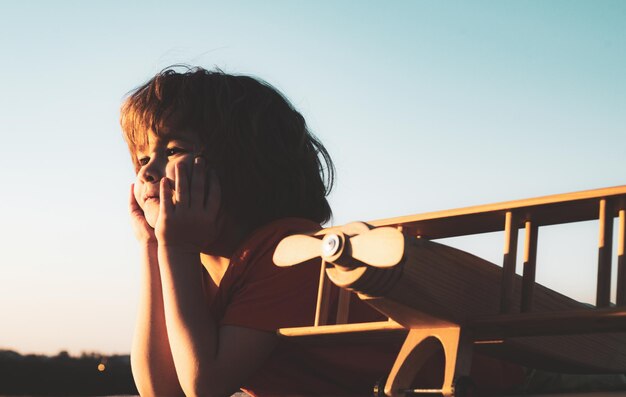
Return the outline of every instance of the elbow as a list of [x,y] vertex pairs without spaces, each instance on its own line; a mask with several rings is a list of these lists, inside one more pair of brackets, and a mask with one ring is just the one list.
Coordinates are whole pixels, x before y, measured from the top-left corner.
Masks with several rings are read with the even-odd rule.
[[134,382],[136,387],[138,391],[141,396],[155,396],[159,393],[155,388],[153,382],[151,382],[151,377],[149,371],[147,367],[143,361],[136,358],[139,355],[131,354],[131,369]]
[[182,391],[175,374],[159,372],[151,369],[149,364],[142,360],[136,359],[131,354],[131,368],[133,379],[138,391],[141,396],[166,396],[170,397],[179,396],[184,396]]
[[226,379],[215,374],[203,374],[197,373],[182,377],[179,377],[181,387],[186,397],[227,397],[239,391],[238,386],[234,386],[227,384]]

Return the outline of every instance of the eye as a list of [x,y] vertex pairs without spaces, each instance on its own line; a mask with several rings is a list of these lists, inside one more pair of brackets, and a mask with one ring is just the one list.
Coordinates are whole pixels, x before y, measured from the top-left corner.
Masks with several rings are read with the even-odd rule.
[[149,157],[140,157],[142,158],[138,158],[138,163],[142,166],[143,166],[147,165],[150,159]]
[[169,147],[171,148],[167,148],[166,153],[167,157],[172,156],[179,154],[180,154],[188,152],[184,149],[180,147]]

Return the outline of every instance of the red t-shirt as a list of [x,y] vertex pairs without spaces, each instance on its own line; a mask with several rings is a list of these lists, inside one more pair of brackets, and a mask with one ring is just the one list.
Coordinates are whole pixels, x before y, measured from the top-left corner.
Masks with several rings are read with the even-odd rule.
[[[255,231],[234,254],[217,292],[211,303],[211,311],[218,325],[232,325],[273,332],[279,328],[307,326],[313,326],[321,262],[319,258],[293,267],[281,268],[274,265],[272,258],[277,244],[287,235],[317,231],[321,227],[313,221],[290,218],[272,222]],[[242,389],[255,396],[298,395],[371,395],[374,384],[389,373],[401,344],[380,340],[368,341],[367,345],[351,344],[313,346],[282,338],[266,363],[246,383]],[[351,300],[349,322],[382,321],[385,317],[355,297]],[[440,378],[444,364],[440,362],[426,367],[419,376],[427,381]],[[474,362],[472,374],[492,368],[501,370],[501,366],[485,365],[484,359],[479,357]],[[330,307],[334,306],[337,295],[333,293]],[[497,375],[488,370],[486,376]]]

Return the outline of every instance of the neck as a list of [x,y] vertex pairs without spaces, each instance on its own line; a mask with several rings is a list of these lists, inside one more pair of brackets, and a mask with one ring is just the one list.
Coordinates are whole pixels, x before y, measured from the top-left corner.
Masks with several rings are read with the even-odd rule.
[[200,257],[202,265],[203,265],[209,274],[215,286],[215,287],[219,287],[220,283],[227,269],[230,262],[230,258],[220,256],[201,253]]
[[241,244],[247,236],[247,234],[244,229],[233,222],[229,222],[229,217],[223,216],[217,221],[221,224],[219,228],[220,232],[216,240],[204,248],[200,256],[201,262],[211,277],[214,283],[213,288],[217,289],[229,265],[231,258],[235,251]]
[[237,249],[248,236],[249,232],[246,228],[231,220],[233,219],[222,212],[217,221],[219,224],[219,234],[216,239],[203,248],[202,253],[212,257],[217,257],[231,258],[236,249]]

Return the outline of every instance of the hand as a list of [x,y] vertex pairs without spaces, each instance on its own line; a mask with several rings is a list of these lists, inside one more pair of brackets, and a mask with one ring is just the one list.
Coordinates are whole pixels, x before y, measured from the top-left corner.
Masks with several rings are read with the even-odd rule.
[[143,211],[137,202],[134,193],[134,184],[131,184],[129,203],[129,210],[131,218],[131,223],[136,237],[139,242],[148,245],[156,245],[157,241],[154,230],[147,222]]
[[176,164],[175,173],[174,190],[172,190],[167,178],[163,178],[160,182],[160,210],[158,220],[155,226],[155,234],[160,246],[166,246],[170,249],[174,248],[185,252],[200,253],[203,247],[216,239],[218,231],[217,217],[220,206],[221,195],[219,183],[214,172],[211,173],[208,192],[205,188],[207,182],[204,159],[200,157],[195,157],[192,171],[189,178],[184,162]]

